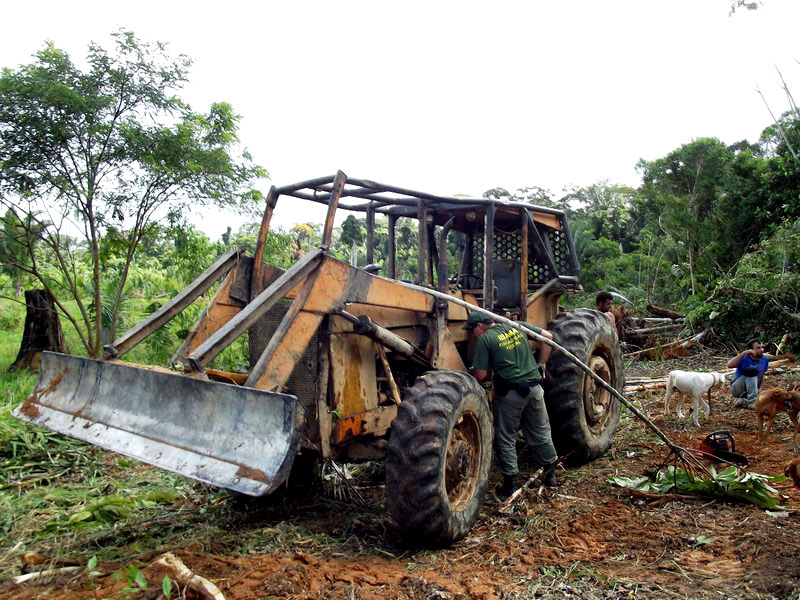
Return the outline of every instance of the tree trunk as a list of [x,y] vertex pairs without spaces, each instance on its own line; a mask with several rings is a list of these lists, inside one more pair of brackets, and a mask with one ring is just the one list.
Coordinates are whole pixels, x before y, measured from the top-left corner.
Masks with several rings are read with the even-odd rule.
[[67,351],[53,297],[45,290],[31,290],[25,292],[26,305],[27,309],[21,346],[18,355],[13,364],[9,367],[9,371],[25,368],[34,370],[38,369],[41,350],[46,350],[66,353]]
[[684,319],[685,315],[676,311],[669,309],[657,306],[653,304],[647,304],[646,308],[650,313],[659,317],[667,318],[672,319]]

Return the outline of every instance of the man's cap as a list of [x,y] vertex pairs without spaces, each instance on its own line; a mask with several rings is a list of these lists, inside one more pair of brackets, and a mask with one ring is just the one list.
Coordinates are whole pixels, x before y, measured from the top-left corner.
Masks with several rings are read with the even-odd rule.
[[491,322],[489,318],[480,313],[473,311],[469,315],[463,329],[470,330],[480,323]]

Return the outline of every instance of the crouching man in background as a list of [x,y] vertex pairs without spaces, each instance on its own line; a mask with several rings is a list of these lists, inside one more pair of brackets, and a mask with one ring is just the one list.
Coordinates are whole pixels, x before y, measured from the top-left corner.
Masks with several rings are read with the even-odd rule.
[[731,386],[731,393],[736,400],[734,406],[745,408],[753,408],[755,404],[764,375],[768,368],[769,359],[764,353],[764,345],[757,339],[753,339],[747,342],[747,349],[734,357],[727,364],[728,368],[737,368]]
[[[474,311],[469,316],[465,327],[478,339],[470,373],[479,381],[487,379],[492,371],[495,394],[493,409],[495,434],[494,439],[495,453],[499,471],[503,476],[503,482],[497,489],[498,495],[503,498],[510,496],[519,486],[516,481],[518,470],[516,447],[516,436],[521,423],[526,443],[533,454],[537,467],[548,468],[556,462],[558,457],[551,438],[551,430],[541,384],[551,349],[548,345],[542,343],[540,351],[541,366],[537,364],[529,345],[527,336],[509,325],[495,323]],[[518,323],[547,338],[552,339],[550,332],[526,323]],[[543,483],[549,487],[556,485],[555,472],[551,472]]]

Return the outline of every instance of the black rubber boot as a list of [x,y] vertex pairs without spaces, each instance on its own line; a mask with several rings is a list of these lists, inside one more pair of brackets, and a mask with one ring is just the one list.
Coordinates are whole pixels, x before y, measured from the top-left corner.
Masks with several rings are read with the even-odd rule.
[[502,499],[508,498],[510,496],[519,488],[514,475],[503,475],[503,482],[497,485],[495,489],[498,496]]
[[546,487],[554,487],[557,485],[557,481],[555,472],[556,470],[553,465],[545,467],[544,472],[545,470],[546,476],[542,480],[543,485]]

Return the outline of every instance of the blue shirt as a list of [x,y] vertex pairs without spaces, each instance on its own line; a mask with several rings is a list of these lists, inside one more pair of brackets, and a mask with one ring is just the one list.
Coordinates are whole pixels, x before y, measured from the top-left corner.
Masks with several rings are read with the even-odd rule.
[[747,353],[740,361],[736,369],[734,381],[740,377],[744,376],[744,371],[750,368],[754,368],[758,369],[758,380],[759,384],[768,368],[768,364],[769,360],[765,353],[760,359],[755,360]]

